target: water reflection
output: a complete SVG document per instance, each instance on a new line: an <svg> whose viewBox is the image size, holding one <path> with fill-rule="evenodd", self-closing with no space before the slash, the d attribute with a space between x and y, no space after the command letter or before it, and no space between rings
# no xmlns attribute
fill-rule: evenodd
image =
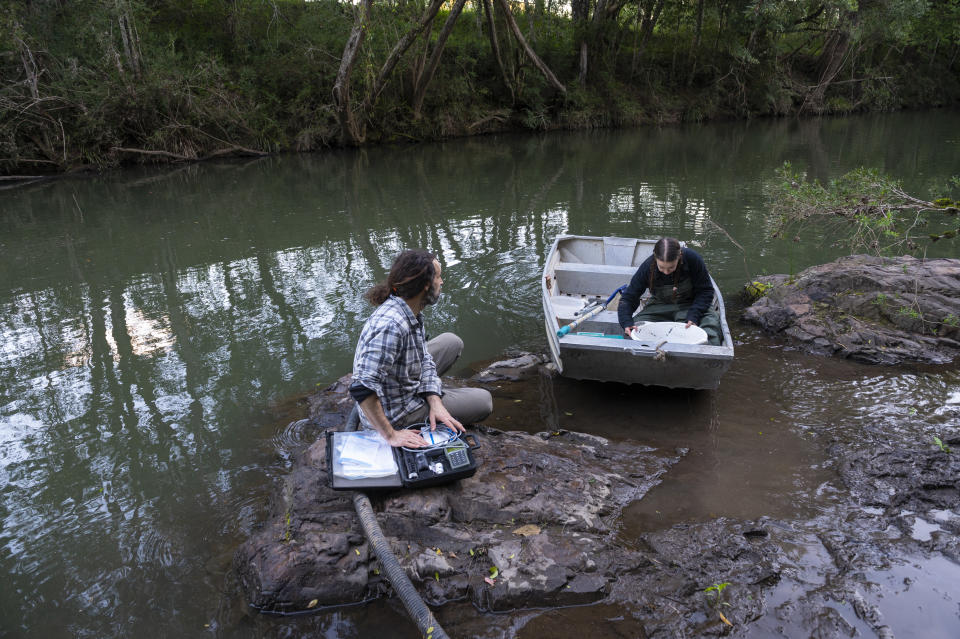
<svg viewBox="0 0 960 639"><path fill-rule="evenodd" d="M228 561L216 561L261 518L270 481L289 463L289 452L312 435L275 426L289 415L278 401L332 380L349 370L353 346L367 308L360 293L384 275L396 251L418 245L437 252L444 266L446 296L430 311L429 330L453 330L467 338L463 362L494 358L510 347L543 350L538 283L547 248L558 233L639 236L678 235L700 247L722 289L731 295L752 273L796 270L834 257L830 247L772 241L761 196L772 169L787 158L822 180L861 164L880 165L922 191L949 177L950 163L939 140L960 127L955 113L849 119L723 124L697 128L478 139L430 145L190 166L39 184L0 194L0 481L0 561L7 585L0 591L0 615L17 635L117 636L166 628L193 635L210 625L225 634L283 635L292 625L248 620L234 610L226 631L219 620ZM861 422L889 417L914 405L926 425L941 425L956 414L942 407L958 382L937 372L867 374L831 362L811 366L806 357L767 361L772 351L764 345L747 350L717 394L646 392L600 403L589 385L543 385L559 406L541 415L551 427L607 428L612 436L643 438L662 446L696 446L701 470L679 475L677 490L698 486L696 475L722 477L730 456L746 456L757 419L777 421L782 451L837 420ZM372 623L394 624L393 612L373 623L345 613L310 625L324 636L363 636ZM774 491L815 492L819 478L803 475L803 455ZM624 423L641 399L644 407L638 423Z"/></svg>

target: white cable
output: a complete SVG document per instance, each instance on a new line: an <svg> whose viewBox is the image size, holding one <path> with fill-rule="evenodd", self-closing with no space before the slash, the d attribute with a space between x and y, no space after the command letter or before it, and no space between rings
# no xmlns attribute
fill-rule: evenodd
<svg viewBox="0 0 960 639"><path fill-rule="evenodd" d="M444 428L450 432L453 436L441 442L420 448L414 448L400 447L405 451L413 453L422 453L449 448L468 448L467 443L461 439L460 435L448 426L444 425ZM422 429L427 425L426 421L405 427L406 430L417 428L421 429L422 436Z"/></svg>

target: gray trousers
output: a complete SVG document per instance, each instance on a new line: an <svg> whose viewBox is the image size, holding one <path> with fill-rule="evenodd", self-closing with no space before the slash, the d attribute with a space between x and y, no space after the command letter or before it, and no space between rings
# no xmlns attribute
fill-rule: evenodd
<svg viewBox="0 0 960 639"><path fill-rule="evenodd" d="M465 425L477 423L489 416L493 410L491 393L481 388L450 388L443 391L442 402L453 418ZM427 349L435 361L438 375L444 375L460 356L463 349L463 341L456 334L448 332L437 336L426 343ZM429 420L429 406L425 403L420 408L404 416L396 426L403 427Z"/></svg>

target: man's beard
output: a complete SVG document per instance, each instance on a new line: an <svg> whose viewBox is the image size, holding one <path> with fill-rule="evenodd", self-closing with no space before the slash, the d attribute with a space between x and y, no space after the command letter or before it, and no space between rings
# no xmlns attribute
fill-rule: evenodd
<svg viewBox="0 0 960 639"><path fill-rule="evenodd" d="M437 302L440 296L440 291L439 287L433 288L435 287L431 286L430 290L428 290L424 300L424 303L426 306L433 305Z"/></svg>

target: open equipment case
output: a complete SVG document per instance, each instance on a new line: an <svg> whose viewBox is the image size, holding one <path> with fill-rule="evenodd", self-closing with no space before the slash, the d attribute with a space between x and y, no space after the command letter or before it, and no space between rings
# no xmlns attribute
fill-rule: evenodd
<svg viewBox="0 0 960 639"><path fill-rule="evenodd" d="M343 438L353 436L359 431L326 431L326 454L328 475L331 487L335 490L381 490L403 488L422 488L444 484L474 475L478 467L478 462L473 452L480 446L474 434L466 434L443 443L423 449L390 448L398 470L392 474L375 477L345 477L336 473L334 469L342 467L338 456L343 444Z"/></svg>

